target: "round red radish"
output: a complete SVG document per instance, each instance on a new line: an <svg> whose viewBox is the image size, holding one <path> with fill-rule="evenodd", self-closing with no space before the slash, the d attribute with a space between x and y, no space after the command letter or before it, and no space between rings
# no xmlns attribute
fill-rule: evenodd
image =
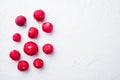
<svg viewBox="0 0 120 80"><path fill-rule="evenodd" d="M51 44L45 44L42 49L44 53L49 54L53 53L54 49L53 45Z"/></svg>
<svg viewBox="0 0 120 80"><path fill-rule="evenodd" d="M26 21L26 17L21 15L19 16L17 16L15 20L16 25L21 26L25 25Z"/></svg>
<svg viewBox="0 0 120 80"><path fill-rule="evenodd" d="M29 66L28 62L24 60L20 60L22 61L19 61L17 66L18 70L23 71L24 71L28 70Z"/></svg>
<svg viewBox="0 0 120 80"><path fill-rule="evenodd" d="M28 32L28 36L31 38L36 38L37 37L39 32L37 28L33 27L30 27Z"/></svg>
<svg viewBox="0 0 120 80"><path fill-rule="evenodd" d="M48 22L46 22L42 24L42 29L43 31L48 33L52 32L53 28L53 27L52 23Z"/></svg>
<svg viewBox="0 0 120 80"><path fill-rule="evenodd" d="M25 44L23 49L26 54L30 56L32 56L38 53L38 45L34 42L30 41L26 43Z"/></svg>
<svg viewBox="0 0 120 80"><path fill-rule="evenodd" d="M12 50L9 55L9 56L11 59L16 61L19 60L21 55L20 55L19 51L15 50Z"/></svg>
<svg viewBox="0 0 120 80"><path fill-rule="evenodd" d="M34 19L36 19L38 21L43 21L45 17L45 12L43 10L39 9L40 10L36 10L33 15Z"/></svg>
<svg viewBox="0 0 120 80"><path fill-rule="evenodd" d="M19 33L15 33L13 36L13 39L15 42L19 42L21 39L21 35Z"/></svg>
<svg viewBox="0 0 120 80"><path fill-rule="evenodd" d="M38 68L42 68L44 64L44 61L42 59L38 58L36 58L33 62L34 67Z"/></svg>

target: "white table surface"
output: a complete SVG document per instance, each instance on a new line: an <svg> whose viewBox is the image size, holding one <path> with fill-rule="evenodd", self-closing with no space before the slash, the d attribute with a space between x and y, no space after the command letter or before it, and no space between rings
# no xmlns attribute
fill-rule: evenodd
<svg viewBox="0 0 120 80"><path fill-rule="evenodd" d="M0 41L0 80L120 80L120 0L0 0L0 36L1 34ZM33 12L38 9L43 9L46 13L46 17L45 21L53 22L54 26L54 30L52 34L48 34L44 33L41 29L41 23L36 22L33 18ZM25 59L29 62L30 66L29 70L26 72L21 72L17 70L17 62L13 61L9 58L9 53L12 49L16 49L20 51L22 56L21 59ZM39 53L38 55L31 57L26 55L23 51L23 46L25 42L30 41L30 40L34 41L39 44L39 49L40 47ZM34 40L28 38L27 36L27 32L30 26L34 26L38 28L40 32L38 39L34 39ZM46 43L51 43L55 46L55 51L53 55L46 55L42 52L41 47ZM14 20L17 15L22 15L26 16L27 20L27 24L26 27L20 27L16 26ZM39 57L43 59L45 63L45 65L43 69L37 69L33 67L32 62L36 57ZM21 33L22 37L22 41L20 43L16 43L12 41L12 35L16 32L17 32Z"/></svg>

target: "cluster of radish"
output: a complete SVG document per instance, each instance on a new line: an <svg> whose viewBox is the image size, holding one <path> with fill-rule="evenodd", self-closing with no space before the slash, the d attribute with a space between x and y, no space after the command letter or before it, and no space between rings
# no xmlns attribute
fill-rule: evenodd
<svg viewBox="0 0 120 80"><path fill-rule="evenodd" d="M20 60L21 56L21 52L20 54L19 50L11 50L9 54L9 56L12 60L17 61L18 61L17 68L19 69L17 70L24 71L28 70L29 66L29 63L25 60ZM23 47L23 49L24 53L30 56L33 56L37 54L39 50L39 48L37 44L38 43L36 43L32 41L29 41L25 43ZM43 10L39 9L40 10L36 10L33 14L34 19L37 21L42 22L45 18L45 12ZM29 38L33 39L37 38L38 34L39 34L39 30L38 29L34 27L30 27L28 31L28 33L27 33ZM16 25L22 27L26 24L27 20L25 16L21 15L20 15L16 17L15 21ZM43 22L42 26L42 30L47 33L48 33L52 32L53 28L53 27L52 23L48 22ZM53 53L54 49L53 45L48 43L46 44L44 44L42 48L42 49L45 54L49 54ZM37 58L33 60L33 65L34 67L39 69L43 67L44 66L44 62L41 58ZM12 38L14 42L19 42L21 41L21 37L22 37L20 33L15 33Z"/></svg>

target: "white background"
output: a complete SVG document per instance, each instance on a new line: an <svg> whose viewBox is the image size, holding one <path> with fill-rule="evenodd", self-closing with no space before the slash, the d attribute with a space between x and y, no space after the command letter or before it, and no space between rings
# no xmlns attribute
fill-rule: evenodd
<svg viewBox="0 0 120 80"><path fill-rule="evenodd" d="M0 0L0 56L0 80L120 80L120 0ZM49 34L44 33L41 29L41 23L36 22L33 18L33 12L38 9L42 9L46 12L46 17L45 21L48 21L53 23L54 27L54 29L53 33ZM22 56L21 59L27 60L29 62L30 66L29 70L26 72L21 72L17 70L17 63L19 62L12 61L9 57L9 52L14 49L16 49L20 51ZM23 51L23 46L25 42L30 41L30 40L35 41L39 46L39 54L35 56L31 57L26 55ZM27 35L27 32L30 26L34 26L38 28L40 33L38 39L29 39ZM55 46L55 50L53 55L46 55L42 52L41 47L46 43L51 43ZM16 26L14 21L16 16L19 16L17 15L22 15L26 16L27 20L27 23L25 27L20 27ZM45 63L45 65L43 69L37 69L33 67L32 62L36 57L39 57L43 59ZM16 43L12 41L12 35L16 32L17 32L21 33L22 37L22 41L20 43Z"/></svg>

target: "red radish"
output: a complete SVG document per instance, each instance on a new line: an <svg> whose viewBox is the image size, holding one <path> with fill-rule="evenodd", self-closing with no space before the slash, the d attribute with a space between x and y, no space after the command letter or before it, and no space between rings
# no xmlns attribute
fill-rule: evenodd
<svg viewBox="0 0 120 80"><path fill-rule="evenodd" d="M9 56L11 59L16 61L19 60L21 55L20 55L19 51L15 50L12 50L9 55Z"/></svg>
<svg viewBox="0 0 120 80"><path fill-rule="evenodd" d="M44 65L44 61L42 59L38 58L36 58L33 62L34 67L38 68L42 68Z"/></svg>
<svg viewBox="0 0 120 80"><path fill-rule="evenodd" d="M33 15L34 19L36 19L38 21L43 21L45 17L45 12L43 10L39 9L40 10L36 10Z"/></svg>
<svg viewBox="0 0 120 80"><path fill-rule="evenodd" d="M19 33L15 33L13 36L13 39L15 42L19 42L21 39L21 35Z"/></svg>
<svg viewBox="0 0 120 80"><path fill-rule="evenodd" d="M51 44L45 44L42 49L44 53L49 54L53 53L54 49L53 45Z"/></svg>
<svg viewBox="0 0 120 80"><path fill-rule="evenodd" d="M26 54L30 56L32 56L36 54L37 54L38 50L38 45L34 42L30 41L26 43L25 44L23 49Z"/></svg>
<svg viewBox="0 0 120 80"><path fill-rule="evenodd" d="M28 62L24 60L20 60L22 61L19 61L17 66L18 70L23 71L24 71L28 70L29 66Z"/></svg>
<svg viewBox="0 0 120 80"><path fill-rule="evenodd" d="M15 21L16 25L21 26L25 25L26 21L26 17L21 15L20 15L16 17Z"/></svg>
<svg viewBox="0 0 120 80"><path fill-rule="evenodd" d="M43 31L48 33L52 32L53 28L53 27L52 23L48 22L46 22L42 24L42 29Z"/></svg>
<svg viewBox="0 0 120 80"><path fill-rule="evenodd" d="M37 37L39 32L37 28L33 27L30 27L28 32L28 36L31 38L36 38Z"/></svg>

